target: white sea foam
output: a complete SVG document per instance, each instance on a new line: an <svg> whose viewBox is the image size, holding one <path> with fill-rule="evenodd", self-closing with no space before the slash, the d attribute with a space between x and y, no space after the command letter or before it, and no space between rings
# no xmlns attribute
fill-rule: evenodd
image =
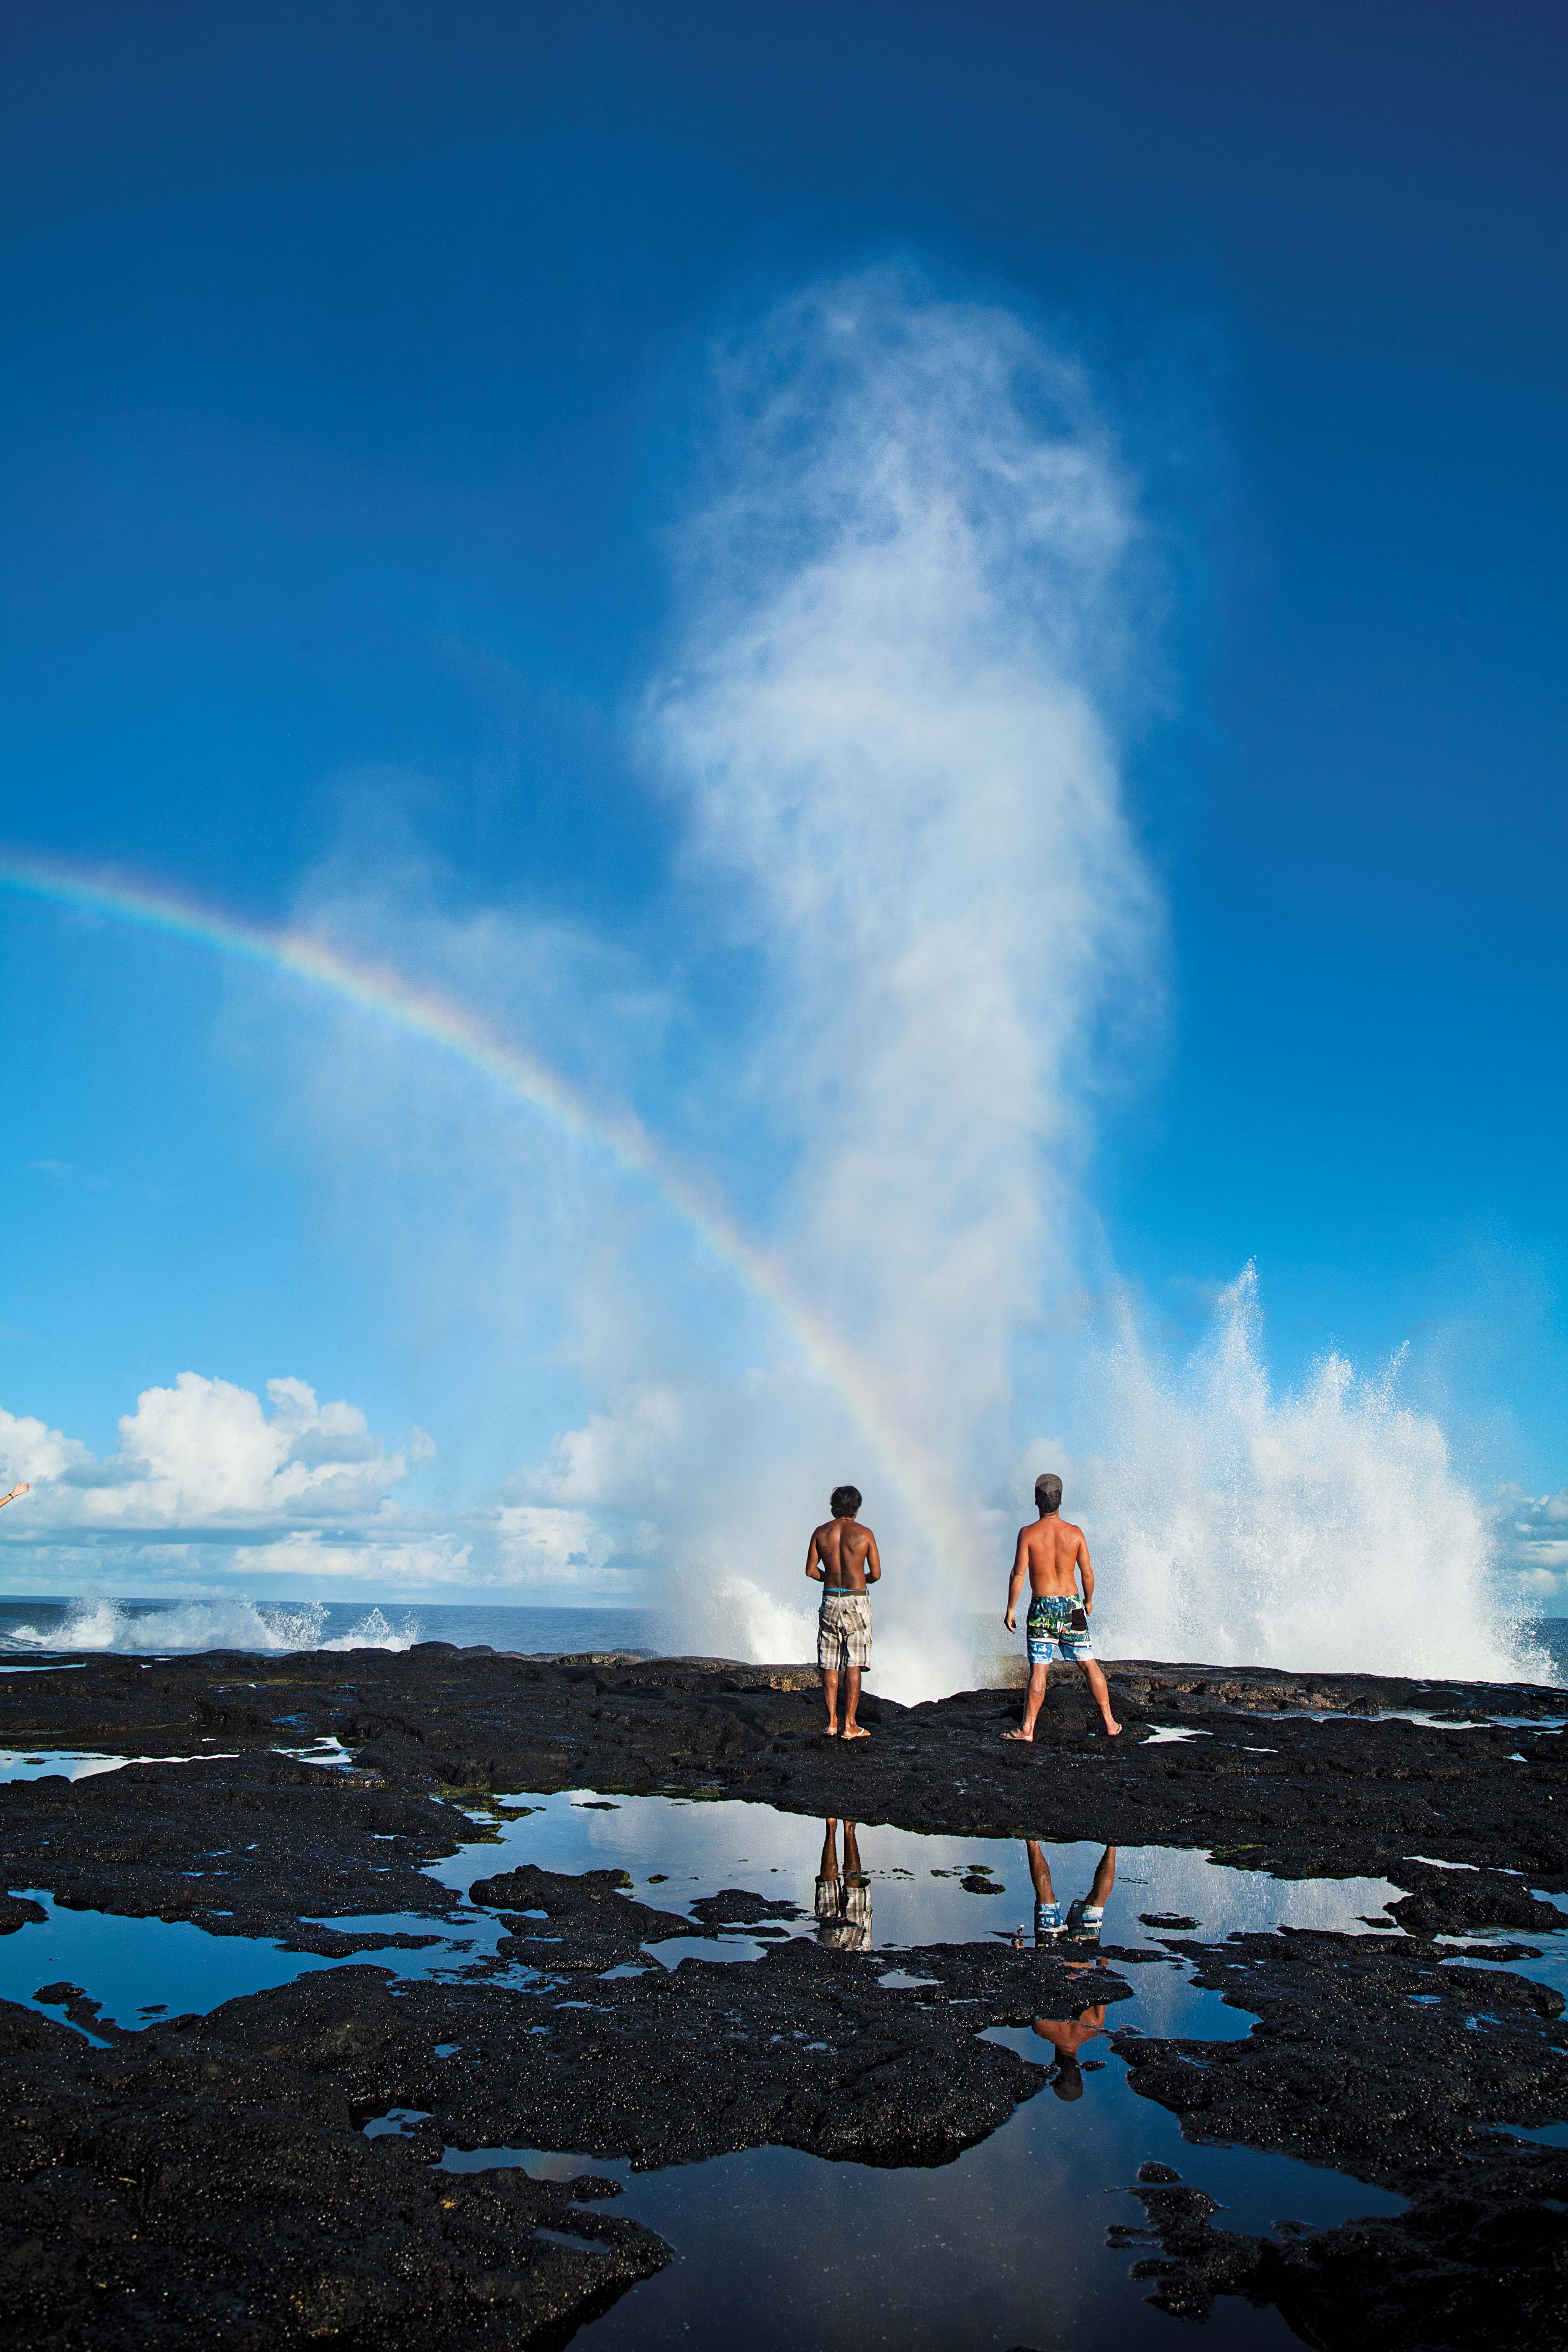
<svg viewBox="0 0 1568 2352"><path fill-rule="evenodd" d="M1106 1419L1113 1450L1069 1474L1069 1505L1091 1525L1095 1557L1106 1580L1095 1623L1103 1643L1118 1654L1485 1680L1553 1680L1552 1665L1497 1593L1492 1534L1486 1516L1456 1471L1441 1425L1401 1398L1399 1360L1368 1378L1337 1354L1325 1358L1297 1393L1275 1394L1265 1367L1256 1276L1249 1266L1223 1297L1207 1343L1179 1370L1160 1361L1128 1318L1106 1370Z"/></svg>
<svg viewBox="0 0 1568 2352"><path fill-rule="evenodd" d="M371 1608L348 1633L321 1641L317 1645L324 1651L344 1651L368 1648L401 1652L412 1647L420 1638L417 1619L406 1612L399 1626L395 1627L379 1607Z"/></svg>
<svg viewBox="0 0 1568 2352"><path fill-rule="evenodd" d="M345 1633L325 1638L330 1612L322 1602L257 1605L242 1595L146 1607L130 1606L112 1597L95 1594L70 1601L58 1624L18 1623L7 1630L5 1643L19 1648L64 1653L90 1652L153 1654L225 1650L275 1654L302 1651L406 1650L419 1640L418 1622L410 1613L395 1627L379 1607L373 1607Z"/></svg>

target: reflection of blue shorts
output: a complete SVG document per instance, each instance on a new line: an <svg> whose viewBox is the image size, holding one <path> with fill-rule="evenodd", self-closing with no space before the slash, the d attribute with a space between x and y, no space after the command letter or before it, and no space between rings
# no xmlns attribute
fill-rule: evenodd
<svg viewBox="0 0 1568 2352"><path fill-rule="evenodd" d="M1054 1646L1063 1659L1077 1664L1095 1656L1087 1621L1081 1629L1074 1629L1070 1622L1075 1612L1082 1613L1081 1603L1070 1596L1037 1596L1031 1600L1026 1620L1027 1657L1031 1665L1050 1664Z"/></svg>
<svg viewBox="0 0 1568 2352"><path fill-rule="evenodd" d="M1064 1927L1059 1905L1055 1902L1047 1903L1037 1897L1035 1911L1035 1931L1037 1943L1044 1944L1060 1938L1070 1945L1089 1948L1099 1944L1103 1919L1103 1906L1091 1904L1086 1897L1071 1904Z"/></svg>
<svg viewBox="0 0 1568 2352"><path fill-rule="evenodd" d="M1081 1898L1069 1906L1066 1934L1068 1943L1084 1947L1093 1947L1099 1944L1103 1918L1103 1906L1092 1904L1088 1898Z"/></svg>

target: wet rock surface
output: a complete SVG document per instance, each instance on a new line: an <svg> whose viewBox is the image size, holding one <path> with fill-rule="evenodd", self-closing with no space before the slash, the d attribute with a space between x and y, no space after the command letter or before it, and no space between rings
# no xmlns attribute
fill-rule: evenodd
<svg viewBox="0 0 1568 2352"><path fill-rule="evenodd" d="M358 1916L405 1911L438 1918L460 1900L425 1874L424 1864L453 1853L473 1828L463 1814L417 1789L367 1788L345 1774L260 1751L196 1768L167 1763L137 1764L76 1781L47 1774L0 1788L6 1875L13 1888L43 1887L64 1907L193 1921L214 1934L271 1937L290 1948L336 1957L390 1943L390 1935L359 1936L310 1924L319 1915Z"/></svg>
<svg viewBox="0 0 1568 2352"><path fill-rule="evenodd" d="M331 2075L272 2044L259 2054L212 2030L152 2030L100 2053L71 2031L9 2003L0 2003L0 2067L5 2084L0 2170L4 2177L0 2321L6 2341L47 2352L86 2347L424 2344L462 2352L468 2347L562 2342L574 2326L669 2259L661 2240L583 2200L614 2185L536 2183L517 2170L462 2176L434 2169L400 2137L366 2139Z"/></svg>
<svg viewBox="0 0 1568 2352"><path fill-rule="evenodd" d="M1151 1956L1106 1946L1095 1974L994 1939L899 1955L919 1989L879 1984L887 1958L780 1939L753 1960L721 1962L720 1936L798 1916L798 1906L731 1888L681 1915L631 1899L618 1873L518 1869L473 1879L471 1900L500 1917L501 1945L464 1980L401 1982L353 1958L440 1931L463 1900L425 1871L480 1834L474 1815L513 1793L574 1789L757 1798L794 1811L952 1833L1201 1847L1241 1870L1394 1881L1400 1937L1274 1933L1173 1942L1204 1983L1258 2021L1244 2041L1167 2042L1110 2027L1135 2089L1180 2116L1184 2132L1331 2165L1409 2199L1403 2215L1269 2242L1216 2226L1196 2146L1188 2179L1142 2182L1155 2299L1194 2317L1221 2292L1276 2304L1312 2343L1560 2343L1566 2156L1500 2135L1568 2116L1568 2049L1554 1995L1510 1969L1532 1946L1493 1947L1486 1962L1442 1937L1560 1928L1567 1881L1563 1693L1122 1662L1109 1670L1126 1740L1107 1744L1076 1675L1051 1688L1034 1748L1003 1744L1017 1694L976 1691L916 1709L863 1701L870 1739L847 1748L820 1738L811 1671L601 1655L533 1661L428 1644L407 1654L115 1660L0 1680L0 1744L188 1758L68 1780L45 1774L0 1789L6 1885L0 1934L37 1920L41 1892L63 1907L192 1921L351 1963L137 2033L108 2028L76 1986L47 1989L105 2049L35 2011L0 2008L7 2121L0 2329L26 2344L548 2344L667 2258L658 2240L612 2214L598 2187L439 2169L441 2147L550 2147L666 2166L768 2142L875 2165L941 2164L995 2129L1046 2076L980 2032L1125 1998L1120 1969ZM645 1948L674 1936L714 1943L669 1971ZM429 2119L367 2141L362 2126L396 2108ZM535 1974L521 1987L484 1979L519 1962ZM335 1764L282 1755L331 1739ZM332 1923L407 1914L383 1932ZM1174 1936L1187 1915L1150 1915Z"/></svg>
<svg viewBox="0 0 1568 2352"><path fill-rule="evenodd" d="M0 2226L0 2308L7 2341L45 2346L165 2344L301 2345L331 2336L358 2346L546 2344L668 2259L661 2240L577 2200L615 2193L602 2179L536 2184L517 2169L458 2174L438 2168L443 2148L562 2148L667 2167L770 2142L864 2163L940 2165L991 2133L1045 2081L1044 2070L976 2037L981 2030L1087 1998L1114 2003L1127 1988L1106 1972L1070 1971L1050 1958L960 1946L916 1956L936 1982L911 1993L879 1985L879 1964L794 1940L745 1967L698 1961L588 1980L584 2000L551 1981L531 1996L461 1984L394 1986L382 1970L349 1966L138 2033L116 2033L102 2053L29 2011L0 2001L0 2141L8 2185ZM603 1958L593 1901L557 1912L563 1939ZM366 2140L363 2126L395 2110L419 2117L410 2128ZM47 1988L69 2011L72 1988Z"/></svg>
<svg viewBox="0 0 1568 2352"><path fill-rule="evenodd" d="M1111 2242L1120 2248L1159 2247L1133 2262L1132 2275L1152 2282L1151 2302L1181 2321L1203 2321L1221 2294L1237 2295L1258 2306L1274 2304L1309 2346L1375 2343L1395 2352L1462 2352L1468 2347L1507 2347L1554 2352L1563 2338L1564 2252L1563 2213L1568 2200L1568 2154L1495 2139L1411 2173L1409 2210L1398 2217L1355 2220L1331 2231L1299 2235L1283 2221L1274 2241L1215 2227L1214 2200L1165 2166L1144 2165L1133 2190L1148 2217L1145 2230L1112 2225Z"/></svg>
<svg viewBox="0 0 1568 2352"><path fill-rule="evenodd" d="M1215 2042L1112 2034L1134 2089L1174 2111L1191 2138L1222 2140L1333 2167L1409 2198L1404 2215L1353 2222L1283 2245L1215 2227L1214 2200L1158 2166L1144 2167L1138 2192L1162 2251L1135 2272L1159 2283L1153 2300L1180 2318L1203 2318L1218 2293L1277 2304L1310 2343L1347 2342L1357 2308L1374 2341L1438 2352L1470 2345L1559 2346L1568 2275L1568 2151L1531 2147L1489 2128L1501 2121L1528 2127L1559 2121L1568 2110L1568 2037L1557 1992L1502 1969L1455 1963L1445 1947L1288 1929L1201 1948L1195 1979L1260 2019L1247 2041ZM1131 2245L1138 2233L1120 2231L1112 2242Z"/></svg>
<svg viewBox="0 0 1568 2352"><path fill-rule="evenodd" d="M200 1757L204 1745L238 1750L275 1790L363 1777L367 1803L345 1869L400 1860L422 1826L396 1810L399 1798L430 1808L422 1827L439 1837L442 1801L579 1786L614 1792L722 1793L917 1830L1206 1846L1239 1864L1288 1875L1394 1875L1413 1854L1525 1874L1534 1885L1563 1893L1568 1779L1562 1691L1114 1661L1108 1669L1126 1741L1107 1742L1077 1672L1056 1669L1033 1747L1001 1740L1020 1713L1016 1692L974 1691L912 1709L868 1696L860 1712L872 1738L847 1746L821 1738L815 1672L710 1661L535 1660L428 1643L404 1654L309 1654L275 1662L220 1654L152 1663L94 1658L83 1669L0 1678L0 1737L15 1748L77 1747ZM235 1786L235 1766L208 1760L200 1767L132 1766L133 1773L165 1776L171 1874L182 1821ZM1476 1902L1455 1872L1426 1872L1420 1889L1433 1925L1450 1931L1472 1924ZM353 1776L269 1754L331 1736L353 1752ZM75 1808L94 1790L107 1824L127 1775L117 1773L67 1786ZM327 1912L398 1907L346 1886ZM364 1854L364 1838L408 1821L386 1854ZM1182 1741L1152 1740L1154 1727L1199 1732ZM1489 1715L1526 1718L1523 1728L1486 1723Z"/></svg>
<svg viewBox="0 0 1568 2352"><path fill-rule="evenodd" d="M1444 2155L1471 2130L1507 2121L1535 2127L1568 2114L1568 2032L1562 2024L1563 2000L1552 1989L1500 1969L1466 1966L1436 1948L1394 1937L1357 1937L1287 1928L1196 1949L1184 1938L1184 1956L1196 1962L1194 1979L1259 2019L1246 2039L1218 2042L1158 2040L1133 2033L1113 2035L1114 2046L1130 2062L1133 2088L1170 2107L1198 2135L1331 2165L1385 2187L1402 2190L1409 2168Z"/></svg>
<svg viewBox="0 0 1568 2352"><path fill-rule="evenodd" d="M645 1941L692 1934L691 1924L681 1916L644 1905L622 1891L631 1884L624 1870L592 1871L576 1875L556 1873L530 1864L475 1881L469 1891L472 1903L502 1912L510 1934L497 1953L502 1964L517 1960L539 1969L565 1969L593 1971L633 1959Z"/></svg>

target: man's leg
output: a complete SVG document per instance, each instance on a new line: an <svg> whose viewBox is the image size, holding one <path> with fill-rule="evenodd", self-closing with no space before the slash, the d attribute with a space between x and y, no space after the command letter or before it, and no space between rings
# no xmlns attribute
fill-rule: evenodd
<svg viewBox="0 0 1568 2352"><path fill-rule="evenodd" d="M837 1821L830 1816L825 1822L825 1839L815 1891L815 1905L818 1939L830 1947L837 1936L841 1916L841 1895L837 1851Z"/></svg>
<svg viewBox="0 0 1568 2352"><path fill-rule="evenodd" d="M1031 1664L1026 1689L1025 1711L1019 1729L1003 1734L1005 1738L1028 1742L1033 1740L1036 1723L1046 1695L1048 1675L1048 1664Z"/></svg>
<svg viewBox="0 0 1568 2352"><path fill-rule="evenodd" d="M1114 1887L1116 1865L1116 1847L1107 1845L1097 1866L1087 1900L1090 1906L1103 1910Z"/></svg>
<svg viewBox="0 0 1568 2352"><path fill-rule="evenodd" d="M837 1715L839 1678L837 1669L823 1667L823 1689L826 1711L826 1736L837 1736Z"/></svg>
<svg viewBox="0 0 1568 2352"><path fill-rule="evenodd" d="M857 1823L847 1820L845 1825L844 1848L844 1867L847 1881L864 1878L858 1845Z"/></svg>
<svg viewBox="0 0 1568 2352"><path fill-rule="evenodd" d="M1058 1937L1062 1932L1062 1916L1055 1896L1049 1864L1038 1840L1029 1840L1025 1843L1036 1900L1035 1924L1037 1940Z"/></svg>
<svg viewBox="0 0 1568 2352"><path fill-rule="evenodd" d="M852 1664L847 1666L846 1673L847 1698L845 1718L841 1736L846 1738L862 1738L870 1737L858 1723L856 1718L862 1681L861 1668Z"/></svg>
<svg viewBox="0 0 1568 2352"><path fill-rule="evenodd" d="M1104 1675L1098 1662L1091 1658L1081 1661L1092 1694L1100 1709L1107 1734L1112 1738L1121 1734L1122 1727L1112 1714L1109 1691Z"/></svg>

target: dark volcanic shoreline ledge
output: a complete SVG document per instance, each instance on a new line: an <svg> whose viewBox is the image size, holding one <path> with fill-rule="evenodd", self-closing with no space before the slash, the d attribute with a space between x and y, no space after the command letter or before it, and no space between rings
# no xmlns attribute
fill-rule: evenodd
<svg viewBox="0 0 1568 2352"><path fill-rule="evenodd" d="M816 1670L708 1661L523 1658L430 1643L405 1653L302 1654L279 1660L225 1653L152 1662L100 1657L68 1671L0 1678L0 1744L16 1748L98 1748L160 1758L237 1750L240 1765L206 1761L202 1778L216 1789L261 1770L268 1786L320 1787L321 1773L277 1754L329 1736L342 1742L367 1783L363 1814L416 1870L426 1831L438 1836L442 1801L592 1786L616 1793L714 1793L931 1832L1211 1846L1245 1865L1285 1875L1386 1875L1413 1853L1523 1875L1552 1893L1568 1892L1563 1723L1568 1694L1538 1685L1471 1685L1121 1661L1108 1667L1126 1739L1105 1741L1079 1675L1056 1669L1033 1748L1001 1739L1019 1715L1016 1693L977 1690L912 1708L868 1696L861 1708L871 1739L845 1747L819 1737ZM125 1774L60 1797L74 1820L121 1801ZM1462 1927L1459 1889L1432 1885L1444 1925ZM363 1888L327 1889L326 1912L363 1910ZM195 1775L180 1779L181 1804L206 1802ZM1526 1728L1491 1727L1489 1716L1526 1719ZM1174 1741L1150 1737L1155 1726L1195 1735Z"/></svg>
<svg viewBox="0 0 1568 2352"><path fill-rule="evenodd" d="M870 1741L846 1750L819 1738L813 1672L696 1661L528 1660L429 1644L410 1652L115 1659L0 1679L0 1746L166 1758L73 1782L46 1775L0 1789L6 1867L0 1934L37 1916L29 1888L68 1907L184 1920L349 1961L388 1942L331 1923L399 1910L438 1922L458 1900L424 1868L476 1837L472 1811L507 1794L574 1789L723 1796L931 1832L1203 1848L1241 1870L1394 1879L1402 1935L1254 1934L1187 1948L1204 1982L1258 2021L1242 2041L1175 2043L1110 2027L1134 2088L1180 2116L1185 2132L1323 2162L1409 2199L1406 2213L1276 2246L1215 2228L1200 2187L1145 2180L1153 2291L1174 2313L1199 2314L1217 2291L1277 2304L1311 2342L1359 2343L1370 2314L1390 2347L1559 2342L1568 2157L1498 2133L1568 2115L1568 2053L1554 1992L1441 1940L1479 1927L1529 1937L1563 1925L1544 1895L1568 1892L1562 1692L1124 1662L1110 1668L1127 1742L1105 1743L1076 1675L1051 1691L1035 1749L1003 1744L1017 1694L975 1691L915 1709L868 1699ZM875 2164L940 2164L995 2129L1045 2075L977 2033L1092 1999L1118 2003L1146 1954L1107 1948L1099 1976L1071 1979L1053 1956L986 1943L921 1948L907 1962L923 1987L880 1989L867 1960L794 1937L749 1963L604 1974L675 1922L591 1874L475 1873L521 1955L545 1913L555 1972L593 1979L593 2007L551 2008L548 2032L519 2031L517 2005L545 1996L475 1983L394 1982L374 1965L347 1965L94 2047L36 2011L0 2003L6 2083L0 2327L28 2345L546 2345L668 2259L648 2231L519 2173L454 2175L430 2166L441 2145L566 2147L657 2167L770 2142ZM428 2117L408 2137L365 2141L362 2124L395 2107ZM345 1772L279 1754L330 1736L353 1758Z"/></svg>

